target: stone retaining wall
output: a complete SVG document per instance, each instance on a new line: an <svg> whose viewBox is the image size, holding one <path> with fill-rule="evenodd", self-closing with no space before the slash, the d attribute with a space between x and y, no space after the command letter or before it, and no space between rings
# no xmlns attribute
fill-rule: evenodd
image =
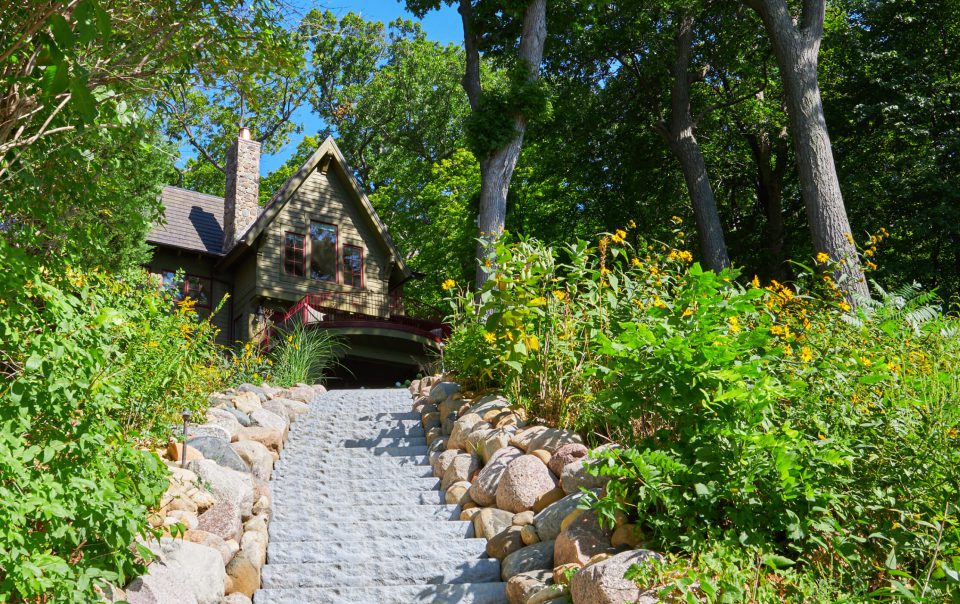
<svg viewBox="0 0 960 604"><path fill-rule="evenodd" d="M595 512L579 508L584 490L602 490L608 479L588 473L591 452L576 433L541 425L528 425L525 412L500 395L462 392L458 384L433 376L412 383L410 390L427 434L428 454L434 475L440 479L447 503L462 505L461 520L472 520L477 537L486 538L488 555L499 558L510 604L608 604L656 602L657 598L622 577L628 568L660 555L641 548L642 538L639 528L619 517L613 527L601 525Z"/></svg>
<svg viewBox="0 0 960 604"><path fill-rule="evenodd" d="M169 486L158 509L150 518L150 524L166 533L160 540L142 543L158 558L148 567L148 573L134 580L124 589L105 595L106 602L126 601L132 604L250 604L252 595L260 586L260 573L266 559L268 536L267 527L273 514L269 481L292 422L307 410L309 403L326 390L321 386L298 385L290 390L244 384L236 390L210 395L211 406L202 424L190 424L186 445L172 442L167 449L158 452L170 469ZM170 535L176 525L187 527L182 535ZM180 467L183 453L187 459L185 467Z"/></svg>

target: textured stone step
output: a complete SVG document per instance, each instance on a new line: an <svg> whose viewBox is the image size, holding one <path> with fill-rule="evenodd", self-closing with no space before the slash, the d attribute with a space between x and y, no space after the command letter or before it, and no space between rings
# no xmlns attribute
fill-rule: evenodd
<svg viewBox="0 0 960 604"><path fill-rule="evenodd" d="M281 589L269 589L258 591L254 599L254 604L411 604L420 602L434 604L507 604L504 582L488 583L429 585L408 585L373 587L345 587L323 588Z"/></svg>
<svg viewBox="0 0 960 604"><path fill-rule="evenodd" d="M391 505L352 503L319 503L312 501L300 507L293 508L288 506L274 511L273 521L280 522L302 523L322 520L328 522L356 518L366 521L413 521L422 520L447 521L459 519L461 508L457 505L417 504Z"/></svg>
<svg viewBox="0 0 960 604"><path fill-rule="evenodd" d="M354 448L334 445L323 444L313 446L308 450L318 456L324 456L329 457L338 456L350 459L356 459L382 457L397 457L426 456L428 450L427 445L365 448L358 447ZM296 451L289 454L294 455Z"/></svg>
<svg viewBox="0 0 960 604"><path fill-rule="evenodd" d="M426 437L406 437L404 438L356 439L342 440L332 444L336 444L346 448L383 448L387 447L422 446L427 446Z"/></svg>
<svg viewBox="0 0 960 604"><path fill-rule="evenodd" d="M369 428L354 425L343 430L336 429L332 430L319 428L312 430L306 427L302 430L292 431L289 437L290 441L294 443L306 439L316 439L315 442L332 441L343 439L356 439L376 437L383 438L424 437L425 433L422 427L408 429L392 427L382 428L377 427Z"/></svg>
<svg viewBox="0 0 960 604"><path fill-rule="evenodd" d="M398 419L392 418L388 415L382 417L370 416L360 416L348 418L326 419L321 416L310 415L298 422L298 432L324 430L332 432L355 427L374 427L411 429L422 426L420 418Z"/></svg>
<svg viewBox="0 0 960 604"><path fill-rule="evenodd" d="M278 520L269 524L270 540L285 541L315 541L319 540L340 541L368 539L386 539L415 541L422 538L464 539L475 536L472 522L458 521L441 522L431 521L359 521L346 519L336 522L321 520L291 523Z"/></svg>
<svg viewBox="0 0 960 604"><path fill-rule="evenodd" d="M329 478L316 478L311 481L310 493L325 492L332 490L353 491L387 491L391 490L424 491L437 490L440 484L440 479L432 477L412 477L396 476L388 478L364 478L344 479L334 476ZM301 487L302 498L292 498L297 493L288 491L291 499L283 499L284 506L300 501L309 502L309 498ZM270 485L275 496L279 485L276 481Z"/></svg>
<svg viewBox="0 0 960 604"><path fill-rule="evenodd" d="M355 480L366 479L377 480L382 479L386 476L394 476L398 478L425 478L432 477L432 470L430 465L407 465L381 466L373 470L368 466L347 466L341 467L329 466L312 468L292 467L281 472L274 471L274 485L283 484L290 481L302 481L304 493L308 493L315 486L308 483L322 483L334 479Z"/></svg>
<svg viewBox="0 0 960 604"><path fill-rule="evenodd" d="M317 453L305 464L300 460L281 459L275 466L275 475L281 476L287 471L297 471L303 474L309 474L309 471L355 469L368 469L371 473L371 478L384 478L390 475L376 476L372 472L383 471L388 472L395 468L428 466L426 455L414 455L402 457L382 456L364 456L360 454L352 455L347 451L343 451L336 454L328 454Z"/></svg>
<svg viewBox="0 0 960 604"><path fill-rule="evenodd" d="M444 496L438 491L408 491L399 489L388 491L360 491L348 492L340 490L330 490L322 492L314 491L301 508L306 510L318 505L329 505L334 504L344 506L372 506L376 505L389 507L406 506L444 505ZM285 499L290 496L289 488L299 491L298 485L292 484L286 489L279 486L275 487L274 497Z"/></svg>
<svg viewBox="0 0 960 604"><path fill-rule="evenodd" d="M267 564L262 571L262 585L263 589L291 587L361 586L387 585L480 583L497 581L500 576L500 563L495 559L434 561L431 565L419 560L387 557L397 552L384 552L381 557L362 562L344 562L289 564Z"/></svg>
<svg viewBox="0 0 960 604"><path fill-rule="evenodd" d="M392 540L369 539L365 540L333 541L270 542L268 548L268 562L277 564L290 563L306 563L327 562L333 560L348 560L363 561L381 558L384 552L393 551L398 545L408 543ZM481 538L451 540L422 538L406 549L404 553L407 557L418 560L449 559L474 559L486 557L486 540Z"/></svg>

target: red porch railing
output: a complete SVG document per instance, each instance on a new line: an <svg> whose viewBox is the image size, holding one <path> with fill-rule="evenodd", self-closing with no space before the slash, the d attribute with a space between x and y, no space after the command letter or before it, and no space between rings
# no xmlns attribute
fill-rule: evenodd
<svg viewBox="0 0 960 604"><path fill-rule="evenodd" d="M440 342L450 334L450 326L444 323L441 310L416 300L396 295L364 292L345 292L326 291L308 294L272 323L266 334L266 346L270 345L271 331L297 321L304 325L316 325L320 327L362 327L377 326L412 333Z"/></svg>

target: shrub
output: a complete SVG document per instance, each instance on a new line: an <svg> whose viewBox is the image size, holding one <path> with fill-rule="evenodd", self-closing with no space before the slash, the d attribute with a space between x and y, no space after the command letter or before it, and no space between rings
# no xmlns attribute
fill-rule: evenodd
<svg viewBox="0 0 960 604"><path fill-rule="evenodd" d="M327 371L333 367L336 362L337 339L328 332L320 329L309 329L299 323L287 330L278 330L277 343L270 352L272 367L271 379L274 384L283 387L289 387L301 383L315 383L321 381Z"/></svg>
<svg viewBox="0 0 960 604"><path fill-rule="evenodd" d="M642 527L648 546L670 554L664 566L637 572L672 596L692 601L820 601L905 600L938 602L960 598L960 534L956 511L960 466L957 431L960 420L960 344L957 319L942 315L933 296L908 287L891 294L875 287L878 296L855 311L840 297L825 265L790 286L741 282L737 271L703 272L687 251L656 242L631 241L625 229L603 237L596 248L581 242L557 250L534 241L497 242L497 265L478 297L462 291L453 299L457 327L447 347L447 364L466 380L495 382L512 392L536 415L583 430L589 439L617 439L625 447L602 452L598 471L613 477L603 496L591 502L608 521L623 512Z"/></svg>
<svg viewBox="0 0 960 604"><path fill-rule="evenodd" d="M143 570L130 546L138 536L148 535L147 510L156 505L167 484L165 465L145 446L164 433L169 421L183 408L201 408L207 389L219 385L217 352L212 343L213 330L184 305L171 312L171 301L138 270L116 277L95 273L59 272L37 264L35 259L0 242L0 256L4 267L0 283L0 371L3 375L0 407L0 601L95 602L94 588L107 580L119 585Z"/></svg>

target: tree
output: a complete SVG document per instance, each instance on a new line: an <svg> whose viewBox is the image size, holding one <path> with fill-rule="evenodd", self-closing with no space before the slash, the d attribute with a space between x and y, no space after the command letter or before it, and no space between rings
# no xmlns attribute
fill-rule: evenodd
<svg viewBox="0 0 960 604"><path fill-rule="evenodd" d="M793 18L787 0L745 0L760 16L774 49L783 83L802 195L815 249L828 255L837 265L837 278L850 301L869 296L869 291L852 234L843 200L824 112L818 80L818 57L824 29L826 0L804 0L799 18Z"/></svg>
<svg viewBox="0 0 960 604"><path fill-rule="evenodd" d="M495 237L503 231L507 212L507 197L513 172L516 166L528 122L545 110L545 92L537 85L547 35L546 20L547 0L529 0L520 10L483 0L459 0L458 10L463 24L466 61L462 83L472 109L469 127L473 151L480 161L481 185L478 222L478 228L481 238ZM509 65L505 86L485 89L481 77L481 49L498 47L504 57L503 47L511 48L516 44L517 50ZM477 246L478 267L476 280L478 288L488 278L482 264L493 255L492 247L482 243ZM419 16L439 6L439 0L407 0L407 8ZM508 41L505 34L520 21L520 35L512 34ZM451 5L454 0L444 0ZM490 36L489 31L499 35ZM494 24L505 27L490 27Z"/></svg>
<svg viewBox="0 0 960 604"><path fill-rule="evenodd" d="M689 11L676 15L675 56L671 70L670 102L671 108L669 121L661 120L657 125L657 130L667 143L680 164L691 200L705 267L716 272L730 266L730 260L728 255L716 202L707 170L706 163L695 134L696 123L691 112L690 84L704 76L691 71L690 66L694 40L695 27L694 16Z"/></svg>

